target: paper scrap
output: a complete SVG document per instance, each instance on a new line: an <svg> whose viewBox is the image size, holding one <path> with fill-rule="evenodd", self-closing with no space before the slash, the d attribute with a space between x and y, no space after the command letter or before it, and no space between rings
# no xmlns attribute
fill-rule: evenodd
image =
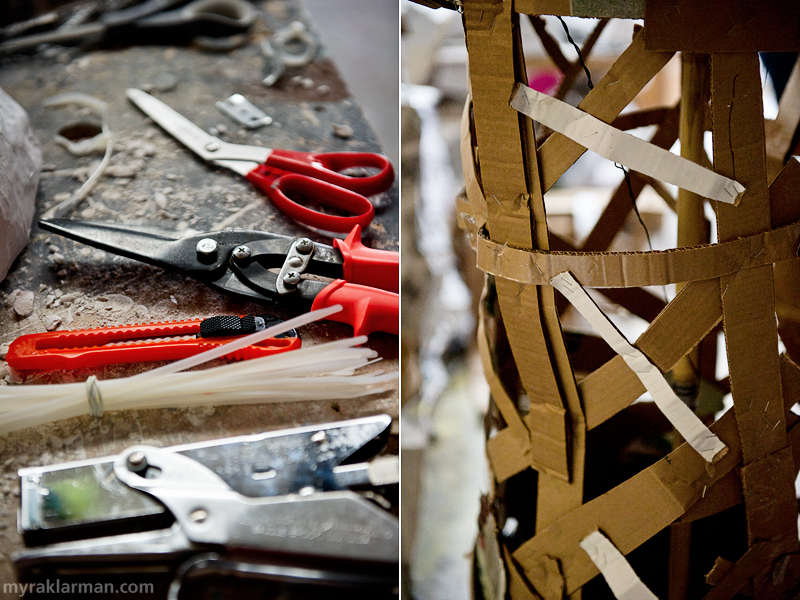
<svg viewBox="0 0 800 600"><path fill-rule="evenodd" d="M657 406L682 436L707 462L712 463L723 455L726 448L725 444L704 425L700 420L676 395L658 368L650 362L642 352L630 344L594 302L585 290L573 277L570 272L566 271L554 277L550 283L563 294L635 373L649 392Z"/></svg>
<svg viewBox="0 0 800 600"><path fill-rule="evenodd" d="M638 577L621 552L599 531L594 531L580 542L581 548L588 554L595 566L599 569L617 600L659 600Z"/></svg>
<svg viewBox="0 0 800 600"><path fill-rule="evenodd" d="M636 171L711 199L730 204L736 204L746 189L739 183L609 125L589 114L566 103L536 91L522 84L516 84L510 103L512 107L534 120L566 136L575 142L600 155Z"/></svg>

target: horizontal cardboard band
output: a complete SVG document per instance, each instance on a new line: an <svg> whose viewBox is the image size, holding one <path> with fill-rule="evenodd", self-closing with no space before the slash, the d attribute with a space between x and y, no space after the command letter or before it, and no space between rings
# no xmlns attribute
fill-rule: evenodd
<svg viewBox="0 0 800 600"><path fill-rule="evenodd" d="M598 2L590 0L516 0L514 7L516 11L526 14L572 16L590 18L613 18L640 19L644 18L645 10L644 0L619 0L612 2Z"/></svg>
<svg viewBox="0 0 800 600"><path fill-rule="evenodd" d="M787 226L727 242L653 252L610 252L594 253L550 252L539 250L523 250L495 242L488 238L483 229L477 236L477 266L482 270L496 276L526 284L544 285L561 272L570 271L583 286L591 288L617 288L655 286L699 280L713 279L738 273L741 269L761 266L796 258L800 237L800 220Z"/></svg>

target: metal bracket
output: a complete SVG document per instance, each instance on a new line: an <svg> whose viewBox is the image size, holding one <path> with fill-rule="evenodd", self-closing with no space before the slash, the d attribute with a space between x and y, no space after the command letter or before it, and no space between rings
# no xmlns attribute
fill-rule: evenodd
<svg viewBox="0 0 800 600"><path fill-rule="evenodd" d="M225 100L216 102L216 106L219 110L239 123L249 129L255 129L272 123L273 119L253 104L240 94L234 94Z"/></svg>
<svg viewBox="0 0 800 600"><path fill-rule="evenodd" d="M276 288L278 293L282 295L288 294L294 292L301 279L301 275L305 272L314 253L315 245L313 241L307 238L300 238L294 242L287 253L286 258L277 278Z"/></svg>

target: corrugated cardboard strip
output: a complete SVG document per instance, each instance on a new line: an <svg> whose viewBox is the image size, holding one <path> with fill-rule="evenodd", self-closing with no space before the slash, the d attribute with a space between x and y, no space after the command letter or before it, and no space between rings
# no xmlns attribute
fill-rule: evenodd
<svg viewBox="0 0 800 600"><path fill-rule="evenodd" d="M494 303L481 317L478 346L496 409L496 432L486 446L498 490L497 505L503 507L512 480L531 468L539 472L534 495L514 499L513 505L535 507L535 535L510 548L499 536L511 598L578 599L583 586L599 574L598 565L619 564L622 571L603 569L618 597L646 593L621 558L678 521L691 544L692 527L743 502L749 551L734 557L724 547L709 561L711 598L727 600L744 588L764 600L800 593L799 555L794 479L800 454L800 419L787 411L800 397L800 368L788 357L779 357L774 275L790 265L800 275L800 160L785 161L800 124L800 67L795 70L777 119L765 130L757 56L748 45L769 34L729 30L730 40L712 40L702 29L716 31L725 21L716 14L706 15L702 3L677 2L684 14L670 24L670 7L650 0L644 28L576 109L526 90L517 13L607 16L641 8L642 2L598 3L563 0L463 0L472 94L462 118L462 157L466 188L457 201L459 223L477 251L477 266L487 273L486 296ZM675 203L660 182L667 180L717 200L718 242L658 252L606 252L632 210L627 186L620 185L582 248L547 232L544 195L588 147L616 161L630 164L634 198L648 184L673 207ZM625 410L648 389L658 402L691 443L678 441L667 455L617 485L584 496L587 434L600 435L603 424L631 413ZM711 119L700 124L714 132L713 168L703 153L695 164L667 152L679 134L676 106L620 114L677 51L718 52L711 56ZM714 379L715 347L721 323L726 339L730 377L714 384L731 390L735 406L712 424L702 423L666 384L665 374L698 345L712 350L696 367L703 377ZM576 382L551 281L592 315L590 321L618 354ZM581 287L594 288L651 323L632 345L615 329ZM790 288L797 280L788 270L778 294L780 327L790 356L800 354L800 295ZM777 34L764 44L794 44L796 23L768 23L761 17L779 10L771 5L752 22ZM515 104L555 131L537 146L531 120L520 116L507 101L517 91ZM641 287L686 283L668 304ZM650 142L632 138L622 131L646 124L658 126ZM739 3L729 11L737 27L748 27ZM506 512L496 513L499 529Z"/></svg>

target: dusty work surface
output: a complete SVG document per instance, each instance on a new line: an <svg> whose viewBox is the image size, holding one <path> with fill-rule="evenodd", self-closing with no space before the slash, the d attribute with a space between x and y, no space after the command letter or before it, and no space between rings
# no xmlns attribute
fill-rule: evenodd
<svg viewBox="0 0 800 600"><path fill-rule="evenodd" d="M210 53L194 47L158 46L59 50L9 61L0 68L0 86L27 110L43 146L44 166L37 199L37 216L78 188L101 156L75 157L53 141L62 127L81 121L100 122L90 111L76 107L44 107L43 99L65 92L83 92L108 102L107 123L115 137L111 167L86 200L71 213L71 218L204 231L232 226L308 237L327 244L332 240L305 229L284 216L267 198L235 173L207 166L143 115L123 94L127 87L147 89L200 126L231 142L308 151L380 151L377 141L323 49L311 66L292 70L272 89L261 85L263 61L258 42L270 32L261 21L245 46L226 53ZM17 335L55 329L70 329L235 314L269 313L286 319L294 312L261 306L225 296L183 276L112 255L33 228L30 243L0 286L0 344L9 344ZM397 390L363 399L106 413L102 418L82 417L14 433L0 441L0 582L15 580L9 557L23 543L16 531L16 513L19 503L18 468L114 454L133 444L170 445L382 413L398 416ZM398 250L397 184L388 192L372 198L376 206L376 218L365 234L363 243L379 249ZM217 110L214 103L239 92L274 118L273 125L249 132ZM299 330L304 345L352 336L351 327L326 321ZM379 368L397 371L397 337L374 333L368 345L385 358ZM264 3L275 23L286 24L301 14L294 2ZM30 379L28 383L84 382L90 370L50 374ZM100 368L94 373L101 379L136 373L154 365ZM22 317L12 306L19 292L34 292L31 315Z"/></svg>

